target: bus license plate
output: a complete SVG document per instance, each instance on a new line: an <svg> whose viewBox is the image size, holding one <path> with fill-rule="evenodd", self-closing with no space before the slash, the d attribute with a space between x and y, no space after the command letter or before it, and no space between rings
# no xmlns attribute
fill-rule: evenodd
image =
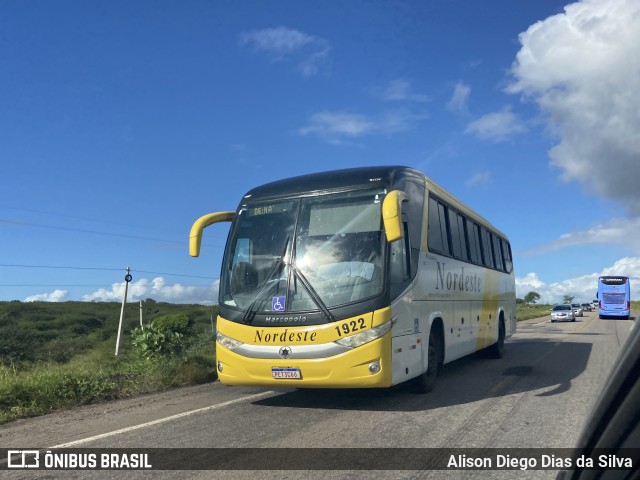
<svg viewBox="0 0 640 480"><path fill-rule="evenodd" d="M300 369L296 368L280 368L272 367L272 375L274 379L302 379Z"/></svg>

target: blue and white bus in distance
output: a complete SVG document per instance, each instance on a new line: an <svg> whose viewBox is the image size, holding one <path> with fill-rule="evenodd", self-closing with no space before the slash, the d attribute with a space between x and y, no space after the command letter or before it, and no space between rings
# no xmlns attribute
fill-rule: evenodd
<svg viewBox="0 0 640 480"><path fill-rule="evenodd" d="M600 276L598 282L598 308L599 318L612 317L620 317L624 319L628 319L630 314L630 283L628 277L620 276Z"/></svg>

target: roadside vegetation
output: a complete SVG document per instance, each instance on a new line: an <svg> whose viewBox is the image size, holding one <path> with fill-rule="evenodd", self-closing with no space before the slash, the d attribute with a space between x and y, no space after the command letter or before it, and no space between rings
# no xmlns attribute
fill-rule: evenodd
<svg viewBox="0 0 640 480"><path fill-rule="evenodd" d="M526 320L540 317L549 316L552 305L546 304L541 304L531 305L522 303L516 305L516 317L518 321Z"/></svg>
<svg viewBox="0 0 640 480"><path fill-rule="evenodd" d="M159 303L147 298L142 304L144 330L140 326L138 303L127 304L118 357L114 355L121 303L93 303L79 302L47 303L0 302L0 416L0 424L12 419L43 414L61 408L131 396L178 386L203 383L215 380L215 357L212 319L217 316L217 308L198 305L179 305Z"/></svg>
<svg viewBox="0 0 640 480"><path fill-rule="evenodd" d="M545 304L538 304L537 302L541 299L541 295L538 292L532 291L526 294L523 298L516 298L516 319L519 321L542 317L546 315L550 315L550 310L553 305Z"/></svg>

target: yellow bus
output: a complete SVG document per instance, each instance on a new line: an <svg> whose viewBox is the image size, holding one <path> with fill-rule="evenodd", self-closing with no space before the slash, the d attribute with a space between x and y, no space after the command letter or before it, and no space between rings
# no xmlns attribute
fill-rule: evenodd
<svg viewBox="0 0 640 480"><path fill-rule="evenodd" d="M389 387L412 379L419 391L431 391L442 365L482 349L499 358L503 356L505 340L516 330L515 287L511 248L507 237L483 218L420 172L412 168L395 166L337 170L285 179L254 188L243 196L235 212L218 212L202 216L194 223L190 235L190 254L198 257L204 228L217 222L231 222L220 274L216 344L218 377L223 384L326 388Z"/></svg>

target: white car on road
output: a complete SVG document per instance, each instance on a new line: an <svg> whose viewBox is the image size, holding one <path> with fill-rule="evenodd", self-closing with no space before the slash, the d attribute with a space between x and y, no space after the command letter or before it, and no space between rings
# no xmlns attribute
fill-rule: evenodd
<svg viewBox="0 0 640 480"><path fill-rule="evenodd" d="M575 322L575 316L574 311L571 304L560 304L553 307L551 311L551 322L554 323L558 321L568 321Z"/></svg>
<svg viewBox="0 0 640 480"><path fill-rule="evenodd" d="M574 314L575 316L579 316L582 317L584 313L583 309L581 305L577 303L571 304L571 306L573 308Z"/></svg>

